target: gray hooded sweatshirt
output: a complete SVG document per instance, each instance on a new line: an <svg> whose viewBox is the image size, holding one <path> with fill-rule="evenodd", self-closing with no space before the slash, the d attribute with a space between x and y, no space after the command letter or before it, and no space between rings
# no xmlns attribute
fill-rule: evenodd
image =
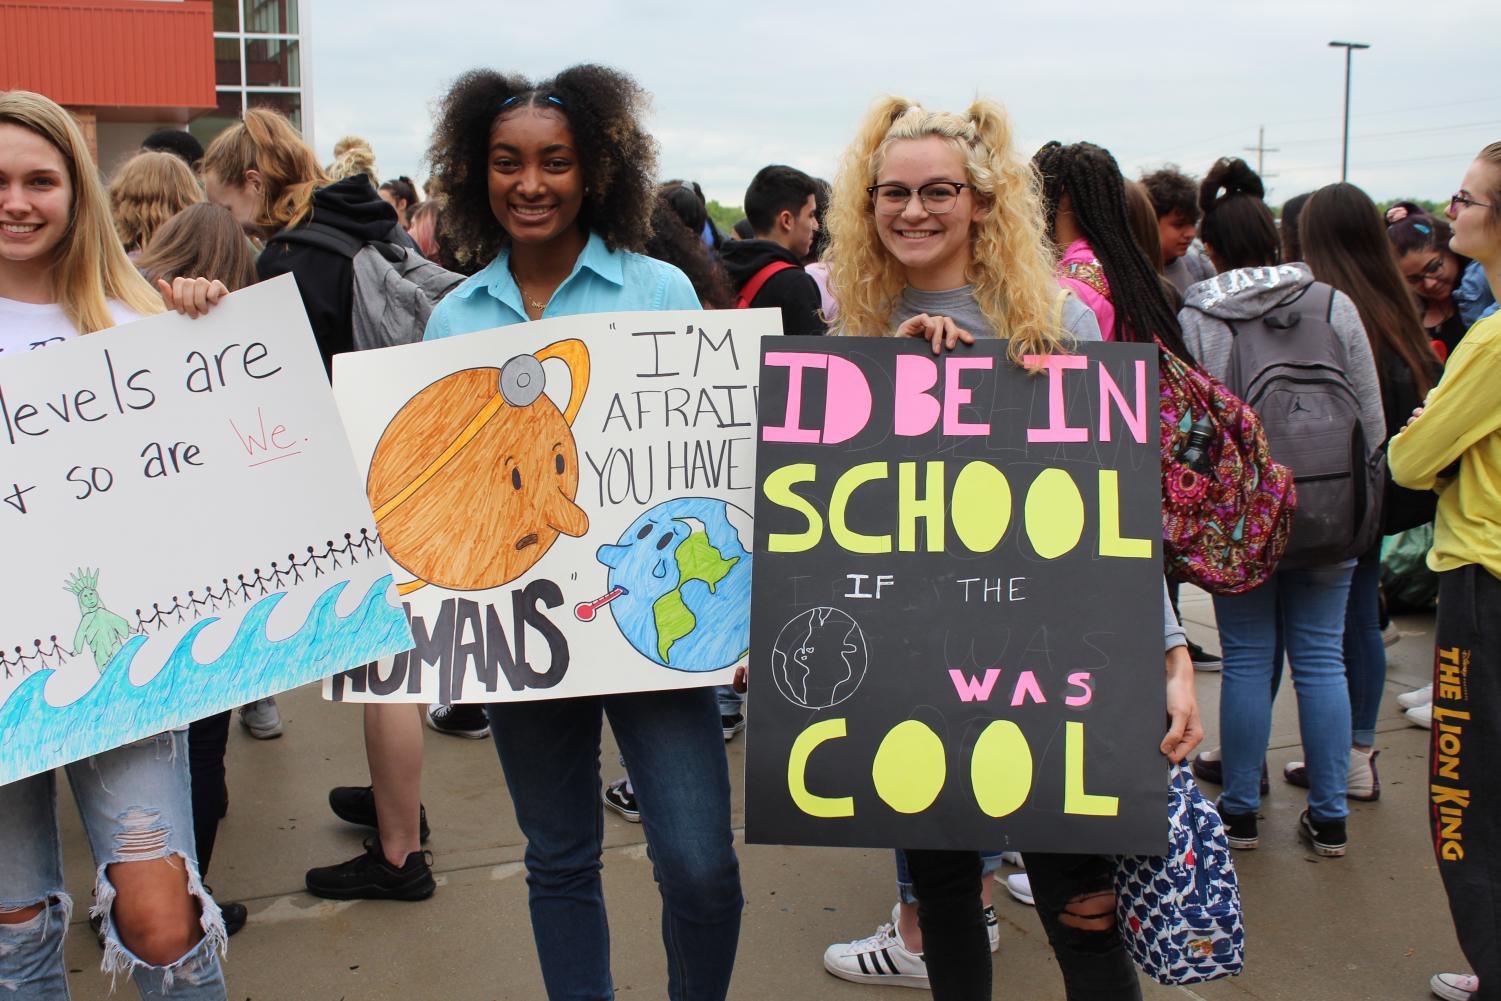
<svg viewBox="0 0 1501 1001"><path fill-rule="evenodd" d="M1224 272L1189 287L1179 317L1186 347L1206 370L1217 379L1224 381L1230 365L1232 334L1226 322L1257 318L1296 297L1315 282L1306 264L1292 263L1276 266L1245 268ZM1367 443L1387 440L1378 377L1368 339L1354 302L1337 290L1333 294L1330 322L1344 349L1347 360L1346 375L1361 405L1361 420Z"/></svg>

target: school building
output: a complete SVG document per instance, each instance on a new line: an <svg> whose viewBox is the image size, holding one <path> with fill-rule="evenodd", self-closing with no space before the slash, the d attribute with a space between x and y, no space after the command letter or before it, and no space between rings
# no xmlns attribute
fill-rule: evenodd
<svg viewBox="0 0 1501 1001"><path fill-rule="evenodd" d="M308 86L308 30L311 0L0 0L0 37L8 41L0 58L0 89L27 89L43 93L69 109L80 122L105 174L136 150L144 136L161 127L187 128L205 143L250 107L265 106L284 111L312 142L312 95Z"/></svg>

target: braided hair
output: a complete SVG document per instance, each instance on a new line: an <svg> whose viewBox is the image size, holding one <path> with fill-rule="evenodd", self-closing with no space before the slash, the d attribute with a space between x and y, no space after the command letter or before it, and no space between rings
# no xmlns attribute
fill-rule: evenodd
<svg viewBox="0 0 1501 1001"><path fill-rule="evenodd" d="M1173 353L1190 364L1195 362L1183 342L1181 327L1151 263L1136 242L1128 220L1122 176L1110 151L1088 142L1065 145L1053 140L1042 147L1032 159L1041 180L1048 233L1055 241L1058 204L1065 193L1069 194L1075 219L1103 269L1117 317L1117 336L1120 340L1151 343L1154 335Z"/></svg>

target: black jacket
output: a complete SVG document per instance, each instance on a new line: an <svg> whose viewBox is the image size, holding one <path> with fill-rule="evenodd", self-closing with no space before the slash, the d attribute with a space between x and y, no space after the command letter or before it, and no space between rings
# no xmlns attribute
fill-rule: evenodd
<svg viewBox="0 0 1501 1001"><path fill-rule="evenodd" d="M817 284L802 268L797 258L788 250L770 239L726 241L720 252L728 277L737 294L765 266L776 261L785 261L796 266L777 272L767 281L751 303L751 307L776 307L781 308L784 334L792 335L820 335L826 332L825 322L817 315L822 303Z"/></svg>
<svg viewBox="0 0 1501 1001"><path fill-rule="evenodd" d="M332 355L353 350L352 320L353 270L350 258L318 247L271 242L258 258L257 271L260 281L290 272L294 275L323 360L330 373ZM407 243L393 207L381 200L365 174L328 185L314 193L310 219L339 229L361 240L379 240Z"/></svg>

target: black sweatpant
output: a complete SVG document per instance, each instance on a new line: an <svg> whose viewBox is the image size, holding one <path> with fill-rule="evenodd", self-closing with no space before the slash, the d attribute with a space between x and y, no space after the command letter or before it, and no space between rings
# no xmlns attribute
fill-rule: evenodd
<svg viewBox="0 0 1501 1001"><path fill-rule="evenodd" d="M1472 1001L1501 1001L1501 778L1501 641L1501 580L1474 564L1439 574L1430 764L1430 830L1459 943L1481 984Z"/></svg>
<svg viewBox="0 0 1501 1001"><path fill-rule="evenodd" d="M979 891L981 864L977 852L905 850L924 942L924 956L934 1001L990 1001L993 970ZM1068 1001L1139 1001L1141 994L1135 968L1115 928L1104 931L1085 931L1064 924L1058 919L1073 898L1113 889L1115 860L1102 856L1037 853L1023 853L1039 916L1063 975Z"/></svg>
<svg viewBox="0 0 1501 1001"><path fill-rule="evenodd" d="M189 764L194 833L200 874L206 877L212 856L219 824L227 809L227 789L224 763L232 711L226 711L191 723L189 729Z"/></svg>

